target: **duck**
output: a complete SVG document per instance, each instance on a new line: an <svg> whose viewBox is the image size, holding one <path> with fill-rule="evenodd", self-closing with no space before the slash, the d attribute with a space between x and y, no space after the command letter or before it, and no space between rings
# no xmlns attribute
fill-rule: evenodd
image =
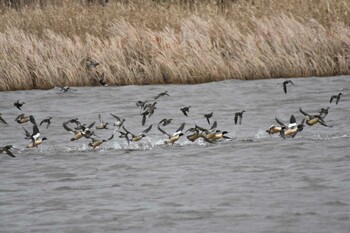
<svg viewBox="0 0 350 233"><path fill-rule="evenodd" d="M46 129L50 126L52 117L51 116L47 118L42 120L39 125L40 125L40 126L44 123L48 124L46 125Z"/></svg>
<svg viewBox="0 0 350 233"><path fill-rule="evenodd" d="M234 113L234 121L236 126L237 124L238 123L241 125L243 114L245 111L244 109L243 111Z"/></svg>
<svg viewBox="0 0 350 233"><path fill-rule="evenodd" d="M287 80L283 82L283 89L285 94L287 94L287 84L289 84L289 83L293 85L295 84L290 80Z"/></svg>
<svg viewBox="0 0 350 233"><path fill-rule="evenodd" d="M155 100L163 96L171 96L167 93L167 89L166 91L160 93L154 97L153 96L154 100Z"/></svg>
<svg viewBox="0 0 350 233"><path fill-rule="evenodd" d="M31 123L32 121L33 127L33 132L31 136L31 141L27 146L26 148L34 148L34 147L38 148L39 145L43 143L43 142L48 139L46 137L40 138L40 132L35 120L33 116L31 114L30 119Z"/></svg>
<svg viewBox="0 0 350 233"><path fill-rule="evenodd" d="M19 115L18 115L15 120L17 123L21 124L28 123L26 122L30 121L30 119L31 115L27 116L26 117L24 113L23 113Z"/></svg>
<svg viewBox="0 0 350 233"><path fill-rule="evenodd" d="M25 102L20 103L18 99L14 104L15 107L22 111L21 108L25 103Z"/></svg>
<svg viewBox="0 0 350 233"><path fill-rule="evenodd" d="M321 116L322 115L312 115L308 114L305 112L300 108L299 107L299 111L305 116L305 122L307 125L312 126L318 123L319 124L326 127L332 127L334 126L330 126L326 124L324 120Z"/></svg>
<svg viewBox="0 0 350 233"><path fill-rule="evenodd" d="M108 139L99 140L95 138L91 137L90 136L91 141L88 145L94 149L95 149L105 142L109 141L109 140L113 139L114 135L113 133Z"/></svg>
<svg viewBox="0 0 350 233"><path fill-rule="evenodd" d="M107 127L109 123L108 122L104 123L104 122L100 114L98 115L100 124L99 124L94 127L98 130L105 129L109 129Z"/></svg>
<svg viewBox="0 0 350 233"><path fill-rule="evenodd" d="M190 106L186 106L188 107L184 107L180 109L185 116L188 117L188 114L186 113L188 113L190 108L192 107Z"/></svg>
<svg viewBox="0 0 350 233"><path fill-rule="evenodd" d="M209 125L210 125L210 120L209 119L213 116L213 112L209 113L204 115L204 116L206 119Z"/></svg>
<svg viewBox="0 0 350 233"><path fill-rule="evenodd" d="M182 123L178 129L171 135L172 134L169 134L162 129L158 125L158 130L164 134L168 136L168 140L164 141L165 144L172 144L172 145L177 141L181 138L180 137L184 135L184 133L182 132L184 128L185 124L186 123Z"/></svg>
<svg viewBox="0 0 350 233"><path fill-rule="evenodd" d="M111 113L109 114L114 117L116 120L114 123L115 124L113 125L118 127L117 130L119 130L125 121L124 117L123 119L122 119L116 115Z"/></svg>
<svg viewBox="0 0 350 233"><path fill-rule="evenodd" d="M7 145L3 147L0 147L0 154L4 153L4 152L11 157L14 157L12 158L16 157L10 150L14 147L11 145Z"/></svg>
<svg viewBox="0 0 350 233"><path fill-rule="evenodd" d="M123 130L125 131L124 135L121 131L121 135L123 139L123 136L128 142L128 144L131 140L132 142L136 142L140 141L142 138L146 137L146 134L151 130L153 125L151 123L151 125L140 133L138 134L134 134L129 131L124 127L126 126L123 126Z"/></svg>
<svg viewBox="0 0 350 233"><path fill-rule="evenodd" d="M105 73L103 72L99 77L99 84L103 86L107 87L108 85L105 79Z"/></svg>
<svg viewBox="0 0 350 233"><path fill-rule="evenodd" d="M342 93L337 94L339 95L332 95L330 99L330 103L332 103L333 99L336 99L336 103L335 101L336 105L338 104L340 100L340 95L341 97Z"/></svg>
<svg viewBox="0 0 350 233"><path fill-rule="evenodd" d="M167 119L165 118L161 120L158 124L159 125L165 126L171 123L172 119Z"/></svg>
<svg viewBox="0 0 350 233"><path fill-rule="evenodd" d="M65 93L71 88L68 86L60 86L60 91L64 93Z"/></svg>
<svg viewBox="0 0 350 233"><path fill-rule="evenodd" d="M69 132L70 132L75 135L69 140L74 141L78 140L83 137L88 138L90 138L93 134L94 136L94 132L90 130L93 126L94 126L95 122L91 123L88 127L82 126L82 129L78 130L74 130L68 127L67 124L70 122L64 122L63 124L63 128Z"/></svg>
<svg viewBox="0 0 350 233"><path fill-rule="evenodd" d="M290 124L287 126L276 117L275 120L276 118L277 123L281 125L280 136L284 139L286 139L286 136L294 138L297 134L297 133L302 131L303 130L305 118L303 119L302 120L300 124L298 125L296 122L294 115L291 116Z"/></svg>

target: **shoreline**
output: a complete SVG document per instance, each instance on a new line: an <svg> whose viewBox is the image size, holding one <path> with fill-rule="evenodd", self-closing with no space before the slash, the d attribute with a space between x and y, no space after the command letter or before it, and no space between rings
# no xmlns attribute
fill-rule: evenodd
<svg viewBox="0 0 350 233"><path fill-rule="evenodd" d="M149 1L141 12L137 5L110 4L105 7L94 6L90 7L82 6L40 9L4 12L0 19L14 22L12 26L0 27L0 82L0 91L39 89L49 89L62 86L98 86L102 73L106 83L111 86L165 84L194 84L233 79L248 80L282 78L338 76L350 74L350 27L340 21L332 22L333 18L329 16L330 21L322 22L310 17L297 17L297 13L275 12L268 16L260 15L263 11L268 14L268 8L264 10L239 1L241 10L227 7L233 11L232 15L205 12L198 7L198 13L193 14L193 10L180 7L176 5L166 8L160 5L153 9ZM20 20L27 17L34 17L31 24L26 24ZM75 18L76 10L81 10L82 16L79 21ZM137 21L142 15L149 21L144 23ZM119 17L114 16L113 10L125 13ZM65 14L71 15L70 19L61 21ZM93 22L87 29L85 23ZM241 16L241 21L236 21L237 16ZM172 22L165 13L173 17ZM262 0L255 4L263 4ZM277 5L279 1L271 1Z"/></svg>

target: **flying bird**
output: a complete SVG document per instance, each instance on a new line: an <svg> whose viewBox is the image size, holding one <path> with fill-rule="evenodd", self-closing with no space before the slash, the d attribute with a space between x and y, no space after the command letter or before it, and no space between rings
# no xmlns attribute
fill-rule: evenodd
<svg viewBox="0 0 350 233"><path fill-rule="evenodd" d="M210 120L209 119L213 116L213 112L209 113L204 115L204 116L207 120L207 121L210 126Z"/></svg>
<svg viewBox="0 0 350 233"><path fill-rule="evenodd" d="M0 154L4 153L4 152L11 157L17 157L9 150L13 148L13 146L11 145L7 145L3 147L0 147Z"/></svg>
<svg viewBox="0 0 350 233"><path fill-rule="evenodd" d="M283 89L285 94L287 94L287 84L289 83L293 85L295 84L290 80L287 80L283 82Z"/></svg>
<svg viewBox="0 0 350 233"><path fill-rule="evenodd" d="M337 94L339 95L332 95L330 99L330 103L332 103L333 99L336 99L336 104L338 104L340 100L340 95L341 97L342 93Z"/></svg>
<svg viewBox="0 0 350 233"><path fill-rule="evenodd" d="M188 117L187 113L188 113L191 106L186 106L188 107L184 107L180 109L184 115Z"/></svg>
<svg viewBox="0 0 350 233"><path fill-rule="evenodd" d="M155 100L161 97L162 96L166 96L164 95L171 96L166 92L168 91L165 91L158 94L158 95L154 97Z"/></svg>
<svg viewBox="0 0 350 233"><path fill-rule="evenodd" d="M47 123L46 129L50 126L52 117L49 117L41 121L40 126L44 123Z"/></svg>
<svg viewBox="0 0 350 233"><path fill-rule="evenodd" d="M18 99L14 104L14 106L18 108L18 109L22 111L21 108L25 103L25 102L20 103Z"/></svg>
<svg viewBox="0 0 350 233"><path fill-rule="evenodd" d="M241 124L242 120L243 114L245 111L244 109L243 111L234 113L235 117L234 118L235 126L237 123Z"/></svg>
<svg viewBox="0 0 350 233"><path fill-rule="evenodd" d="M114 117L116 120L114 123L114 127L115 126L119 127L115 130L119 130L120 128L123 124L125 120L126 119L122 119L116 115L115 115L111 113L109 114Z"/></svg>

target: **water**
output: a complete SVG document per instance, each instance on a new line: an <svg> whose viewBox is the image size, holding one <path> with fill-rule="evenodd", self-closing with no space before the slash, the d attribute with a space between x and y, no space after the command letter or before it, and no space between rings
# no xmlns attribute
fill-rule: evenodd
<svg viewBox="0 0 350 233"><path fill-rule="evenodd" d="M349 137L350 126L349 77L292 79L295 85L288 87L288 94L283 94L282 79L253 81L241 81L233 80L196 85L175 85L108 87L83 87L62 94L59 89L7 92L1 92L0 112L9 125L0 125L1 135L1 145L12 144L19 149L13 151L17 157L12 158L3 153L0 158L1 167L0 174L0 232L204 232L350 232L350 168ZM110 113L126 118L125 127L135 133L139 133L150 124L155 124L165 117L174 119L171 125L163 128L172 134L184 121L189 128L196 123L204 127L208 126L203 115L212 111L220 129L228 131L233 140L210 144L200 141L192 143L182 138L172 146L162 144L166 138L154 127L147 137L139 142L129 145L116 134L115 138L95 150L88 147L88 138L70 142L71 134L63 129L62 122L76 117L88 124L97 120L100 113L106 122L114 123ZM334 128L327 128L320 125L308 126L293 139L284 140L278 135L270 136L264 132L271 124L275 124L275 116L286 122L293 113L299 123L302 118L298 107L309 113L316 113L318 109L327 106L331 108L326 120ZM49 139L37 148L25 149L29 141L24 139L22 127L12 120L20 113L12 104L19 99L26 102L22 109L27 114L33 114L38 122L48 116L54 117L50 128L40 127L41 134ZM159 97L155 114L142 127L139 110L134 103L138 100L148 99L167 89L171 97ZM243 116L242 125L234 125L233 112L246 110ZM329 103L330 96L343 92L339 105ZM102 138L109 138L114 127L108 130L95 132ZM185 117L178 109L191 105L189 117ZM23 125L31 131L31 123Z"/></svg>

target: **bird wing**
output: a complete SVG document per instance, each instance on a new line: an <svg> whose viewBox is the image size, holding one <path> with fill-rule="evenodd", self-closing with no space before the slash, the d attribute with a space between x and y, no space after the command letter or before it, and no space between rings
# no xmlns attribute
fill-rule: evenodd
<svg viewBox="0 0 350 233"><path fill-rule="evenodd" d="M151 123L151 125L141 133L145 134L148 133L152 128L153 125Z"/></svg>
<svg viewBox="0 0 350 233"><path fill-rule="evenodd" d="M73 132L72 128L71 130L66 124L68 123L63 123L63 128L68 131L71 132Z"/></svg>
<svg viewBox="0 0 350 233"><path fill-rule="evenodd" d="M142 112L142 126L145 124L146 120L146 115L148 115L148 112L144 112L143 114Z"/></svg>
<svg viewBox="0 0 350 233"><path fill-rule="evenodd" d="M32 135L28 132L30 131L27 131L22 125L23 130L25 131L25 135L26 137L30 137Z"/></svg>
<svg viewBox="0 0 350 233"><path fill-rule="evenodd" d="M282 127L286 127L284 123L282 122L276 117L275 119L277 123L281 125Z"/></svg>
<svg viewBox="0 0 350 233"><path fill-rule="evenodd" d="M234 119L235 125L237 124L238 120L238 114L236 112L235 115Z"/></svg>
<svg viewBox="0 0 350 233"><path fill-rule="evenodd" d="M92 128L95 124L95 122L91 123L90 125L87 125L89 126L84 129L87 130L88 130Z"/></svg>
<svg viewBox="0 0 350 233"><path fill-rule="evenodd" d="M19 115L15 118L15 121L17 121L21 118L24 117L24 113L23 113Z"/></svg>
<svg viewBox="0 0 350 233"><path fill-rule="evenodd" d="M119 121L120 121L120 118L117 116L111 113L109 114L112 116Z"/></svg>
<svg viewBox="0 0 350 233"><path fill-rule="evenodd" d="M216 127L217 129L217 123L218 122L214 121L210 129L211 130L215 129Z"/></svg>
<svg viewBox="0 0 350 233"><path fill-rule="evenodd" d="M158 128L158 130L169 137L171 137L171 135L166 132L162 129L161 130L160 126L156 127Z"/></svg>
<svg viewBox="0 0 350 233"><path fill-rule="evenodd" d="M332 97L331 95L330 102L331 104L333 100L333 99L338 97L334 95Z"/></svg>
<svg viewBox="0 0 350 233"><path fill-rule="evenodd" d="M182 111L185 116L188 116L185 108L181 108L180 110Z"/></svg>
<svg viewBox="0 0 350 233"><path fill-rule="evenodd" d="M290 120L290 122L291 124L296 123L296 120L294 115L291 115Z"/></svg>
<svg viewBox="0 0 350 233"><path fill-rule="evenodd" d="M340 96L338 95L336 100L336 104L338 104L340 99Z"/></svg>
<svg viewBox="0 0 350 233"><path fill-rule="evenodd" d="M186 123L182 123L180 127L175 131L178 132L182 132L184 128L185 124Z"/></svg>
<svg viewBox="0 0 350 233"><path fill-rule="evenodd" d="M32 124L36 125L36 123L35 119L33 115L30 115L30 120Z"/></svg>
<svg viewBox="0 0 350 233"><path fill-rule="evenodd" d="M9 156L14 157L16 157L11 151L7 149L6 152Z"/></svg>
<svg viewBox="0 0 350 233"><path fill-rule="evenodd" d="M287 88L286 83L283 83L283 88L285 95L287 92Z"/></svg>
<svg viewBox="0 0 350 233"><path fill-rule="evenodd" d="M113 133L107 140L109 141L109 140L113 139L114 135Z"/></svg>
<svg viewBox="0 0 350 233"><path fill-rule="evenodd" d="M4 123L4 124L8 124L7 123L0 115L0 121Z"/></svg>
<svg viewBox="0 0 350 233"><path fill-rule="evenodd" d="M299 111L305 116L312 117L310 115L305 112L300 108L299 107Z"/></svg>

